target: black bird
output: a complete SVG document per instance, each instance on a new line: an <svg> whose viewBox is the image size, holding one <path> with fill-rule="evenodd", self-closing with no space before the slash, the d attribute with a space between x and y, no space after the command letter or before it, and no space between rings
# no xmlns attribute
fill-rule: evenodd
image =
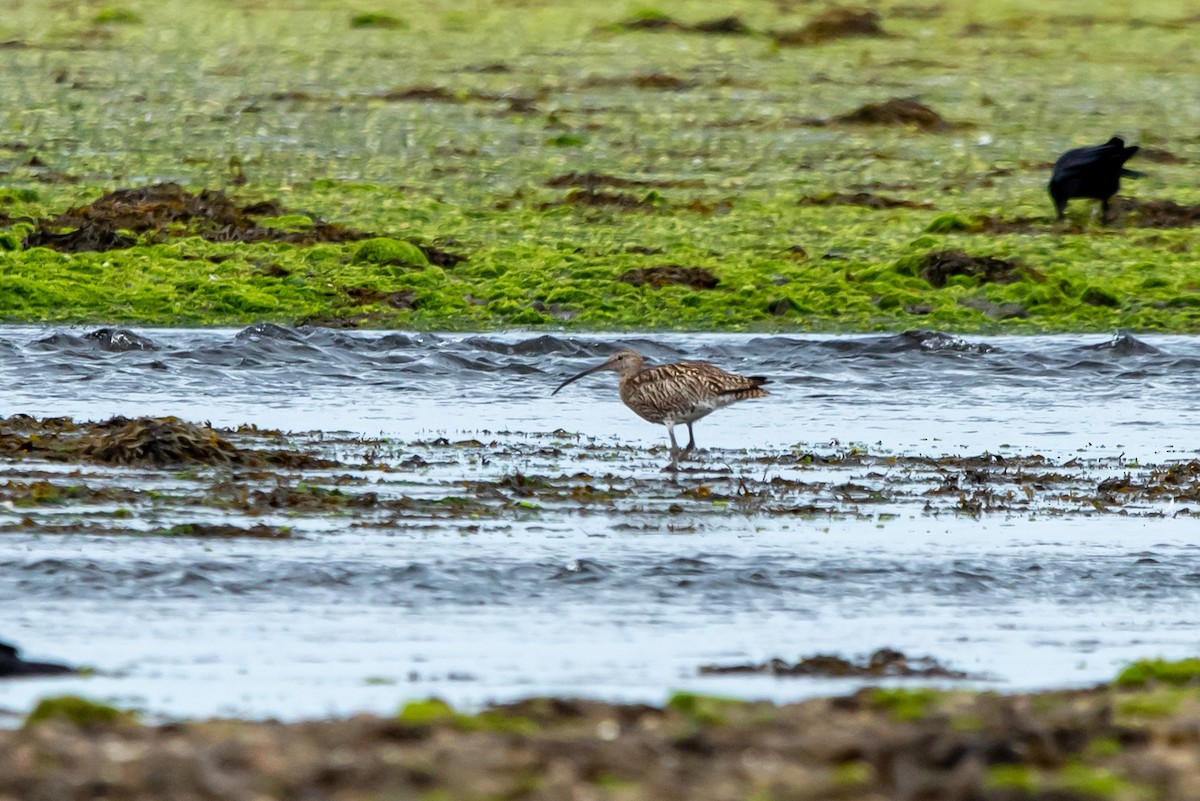
<svg viewBox="0 0 1200 801"><path fill-rule="evenodd" d="M19 655L18 649L11 645L0 641L0 678L18 676L55 675L76 674L76 669L61 664L27 661L22 659Z"/></svg>
<svg viewBox="0 0 1200 801"><path fill-rule="evenodd" d="M1122 139L1114 136L1106 144L1069 150L1055 161L1049 187L1049 192L1054 202L1059 220L1063 219L1068 200L1072 198L1091 198L1101 200L1101 222L1106 223L1108 219L1109 200L1118 190L1121 177L1142 177L1142 173L1124 168L1123 164L1139 150L1138 146L1126 147Z"/></svg>

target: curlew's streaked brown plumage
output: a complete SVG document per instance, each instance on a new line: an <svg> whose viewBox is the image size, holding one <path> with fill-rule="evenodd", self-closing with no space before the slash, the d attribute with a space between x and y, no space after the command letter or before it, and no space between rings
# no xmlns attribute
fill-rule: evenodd
<svg viewBox="0 0 1200 801"><path fill-rule="evenodd" d="M667 426L671 444L672 461L676 462L680 454L692 451L695 447L693 423L711 412L740 400L768 396L769 392L761 387L769 381L765 377L735 375L706 362L691 361L646 367L642 356L631 350L621 350L609 357L604 363L588 369L562 382L551 395L576 380L600 371L613 371L619 375L619 391L621 399L628 408L647 421ZM685 423L689 433L689 442L681 452L675 439L674 426Z"/></svg>

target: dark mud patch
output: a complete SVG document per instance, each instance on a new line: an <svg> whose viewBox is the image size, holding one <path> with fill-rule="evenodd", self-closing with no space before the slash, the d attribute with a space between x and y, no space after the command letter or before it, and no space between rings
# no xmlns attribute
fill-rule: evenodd
<svg viewBox="0 0 1200 801"><path fill-rule="evenodd" d="M458 103L463 102L464 98L443 87L433 86L413 86L393 88L371 96L377 99L390 102L403 102L407 101L426 102Z"/></svg>
<svg viewBox="0 0 1200 801"><path fill-rule="evenodd" d="M802 658L793 664L777 658L764 663L729 665L701 665L698 670L699 675L761 674L780 677L863 678L891 678L895 677L964 679L971 678L968 674L945 667L931 657L911 658L898 651L885 648L876 651L864 660L853 661L834 655L818 655Z"/></svg>
<svg viewBox="0 0 1200 801"><path fill-rule="evenodd" d="M564 206L599 208L613 208L628 211L650 212L655 210L662 204L662 200L655 193L639 196L625 192L610 192L587 188L578 188L570 190L561 200L544 203L539 206L541 210Z"/></svg>
<svg viewBox="0 0 1200 801"><path fill-rule="evenodd" d="M368 99L390 102L424 102L454 104L461 104L470 102L497 103L504 107L499 110L501 115L511 114L524 115L539 113L538 100L546 97L549 90L543 90L532 95L509 92L491 92L475 89L463 91L453 91L444 87L432 86L413 86L393 89L368 95Z"/></svg>
<svg viewBox="0 0 1200 801"><path fill-rule="evenodd" d="M962 222L958 229L971 233L1002 234L1032 234L1043 233L1053 230L1052 221L1049 217L1041 218L1036 217L1004 218L984 215L974 217L967 221Z"/></svg>
<svg viewBox="0 0 1200 801"><path fill-rule="evenodd" d="M358 241L377 235L314 219L310 227L293 231L260 226L254 218L261 216L277 216L287 211L274 201L257 202L241 206L221 191L206 189L193 194L174 182L139 188L118 190L104 195L91 203L70 209L51 220L42 220L23 243L26 248L42 246L65 252L98 251L129 248L139 244L139 234L157 242L172 236L196 235L213 242L274 242L301 245Z"/></svg>
<svg viewBox="0 0 1200 801"><path fill-rule="evenodd" d="M592 172L582 173L573 171L552 177L545 182L545 186L552 188L579 188L594 191L602 187L617 188L662 188L703 187L705 182L697 180L682 180L638 178L634 179Z"/></svg>
<svg viewBox="0 0 1200 801"><path fill-rule="evenodd" d="M411 310L417 308L419 302L414 291L410 290L404 290L388 292L369 287L348 287L345 291L350 300L357 305L382 305L401 310Z"/></svg>
<svg viewBox="0 0 1200 801"><path fill-rule="evenodd" d="M419 241L407 240L421 251L429 263L435 266L446 268L451 268L469 259L467 255L458 252L443 249L441 245L457 248L461 247L461 243L451 237L443 240L434 240L439 244L429 244Z"/></svg>
<svg viewBox="0 0 1200 801"><path fill-rule="evenodd" d="M1014 261L985 256L972 256L962 251L940 251L926 254L921 260L920 277L936 288L943 288L950 278L956 276L967 276L981 283L1009 284L1028 278L1040 281L1045 278L1027 266Z"/></svg>
<svg viewBox="0 0 1200 801"><path fill-rule="evenodd" d="M596 76L585 80L582 85L586 88L611 88L630 87L642 90L673 91L684 91L694 88L699 85L697 81L687 79L666 73L655 72L653 73L641 73L625 76Z"/></svg>
<svg viewBox="0 0 1200 801"><path fill-rule="evenodd" d="M636 286L649 286L657 288L673 285L687 286L697 290L707 290L715 288L719 282L718 277L705 268L669 264L654 267L633 269L622 274L616 280Z"/></svg>
<svg viewBox="0 0 1200 801"><path fill-rule="evenodd" d="M1145 228L1160 228L1164 229L1193 227L1200 224L1200 205L1184 205L1168 199L1148 200L1144 201L1130 198L1119 198L1112 204L1115 216L1125 217L1127 225Z"/></svg>
<svg viewBox="0 0 1200 801"><path fill-rule="evenodd" d="M1187 159L1178 155L1171 151L1162 148L1142 147L1138 150L1138 158L1143 161L1162 164L1180 164L1187 163Z"/></svg>
<svg viewBox="0 0 1200 801"><path fill-rule="evenodd" d="M63 675L73 674L77 672L74 668L61 664L25 660L21 658L19 651L16 647L7 643L0 641L0 678Z"/></svg>
<svg viewBox="0 0 1200 801"><path fill-rule="evenodd" d="M618 22L615 27L622 31L643 31L682 32L715 35L749 35L755 32L739 17L734 15L707 20L692 24L684 23L664 14L648 13Z"/></svg>
<svg viewBox="0 0 1200 801"><path fill-rule="evenodd" d="M888 12L891 17L904 19L919 20L929 20L936 19L944 15L946 8L945 4L922 5L911 4L913 5L897 5L890 8Z"/></svg>
<svg viewBox="0 0 1200 801"><path fill-rule="evenodd" d="M371 313L357 313L353 314L334 314L314 315L297 318L292 322L296 328L343 330L359 329L365 326L380 324L384 322L382 315Z"/></svg>
<svg viewBox="0 0 1200 801"><path fill-rule="evenodd" d="M886 125L909 126L928 132L937 132L963 127L963 123L949 122L928 106L911 99L901 98L892 98L881 103L868 103L852 111L831 118L829 122L846 125Z"/></svg>
<svg viewBox="0 0 1200 801"><path fill-rule="evenodd" d="M926 209L934 208L932 204L884 196L868 192L844 193L835 192L817 196L805 196L798 201L798 205L805 206L858 206L878 210L897 208Z"/></svg>
<svg viewBox="0 0 1200 801"><path fill-rule="evenodd" d="M811 46L842 38L885 37L889 35L883 28L879 14L875 11L844 8L832 8L814 18L797 30L774 32L773 37L780 46Z"/></svg>
<svg viewBox="0 0 1200 801"><path fill-rule="evenodd" d="M97 721L62 716L0 731L0 793L15 798L83 798L102 786L109 797L140 799L213 797L251 798L265 791L278 798L335 798L354 801L376 798L604 798L599 788L620 788L620 797L699 801L764 797L796 799L937 799L941 801L1003 801L1020 798L1066 801L1100 798L1152 798L1185 801L1200 778L1195 759L1200 709L1182 696L1165 709L1156 690L1102 688L1023 695L870 687L849 696L782 705L678 693L664 707L563 698L531 698L465 715L437 699L411 702L393 716L358 715L344 719L293 723L210 720L148 726L116 711Z"/></svg>

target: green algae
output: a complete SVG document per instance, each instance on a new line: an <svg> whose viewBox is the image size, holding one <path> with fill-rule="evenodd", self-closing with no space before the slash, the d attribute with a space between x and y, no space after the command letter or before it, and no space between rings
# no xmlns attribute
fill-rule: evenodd
<svg viewBox="0 0 1200 801"><path fill-rule="evenodd" d="M1140 660L1124 668L1113 681L1117 687L1143 687L1154 684L1161 684L1179 686L1194 684L1200 681L1200 658L1188 658L1183 660L1173 661L1158 659L1148 659Z"/></svg>
<svg viewBox="0 0 1200 801"><path fill-rule="evenodd" d="M934 710L944 697L944 693L930 688L875 688L870 695L870 704L876 708L886 710L893 719L899 721L921 720Z"/></svg>
<svg viewBox="0 0 1200 801"><path fill-rule="evenodd" d="M97 729L123 723L134 723L138 720L136 713L123 710L74 695L62 695L42 699L25 718L25 726L33 726L50 720L62 720L84 729Z"/></svg>
<svg viewBox="0 0 1200 801"><path fill-rule="evenodd" d="M1184 699L1190 696L1180 689L1168 692L1144 693L1129 697L1119 698L1116 703L1115 712L1120 719L1155 718L1169 717L1177 711Z"/></svg>
<svg viewBox="0 0 1200 801"><path fill-rule="evenodd" d="M403 19L389 14L378 12L364 12L352 16L350 23L351 27L358 28L405 29L409 27L407 22Z"/></svg>
<svg viewBox="0 0 1200 801"><path fill-rule="evenodd" d="M537 723L526 717L495 708L485 709L473 715L457 712L447 703L437 698L407 702L396 716L397 723L414 727L426 727L439 724L448 724L460 731L506 734L529 735L536 733L540 728Z"/></svg>
<svg viewBox="0 0 1200 801"><path fill-rule="evenodd" d="M107 7L99 10L92 19L98 25L120 24L125 25L132 25L141 24L143 20L140 14L130 9L119 7Z"/></svg>
<svg viewBox="0 0 1200 801"><path fill-rule="evenodd" d="M138 25L107 25L105 46L80 50L90 30L45 0L22 5L0 28L32 46L8 50L0 87L5 184L0 193L0 315L8 322L116 322L164 325L235 325L261 320L432 329L529 328L854 331L935 328L967 332L1200 331L1200 231L1139 228L1130 214L1103 228L1088 202L1073 203L1067 223L1055 224L1045 189L1049 162L1065 148L1107 138L1114 128L1175 158L1138 165L1151 175L1124 188L1125 195L1200 203L1192 173L1200 154L1188 123L1200 103L1190 88L1196 52L1173 4L1153 0L1131 21L1113 0L1089 8L1086 23L1067 0L1054 0L1031 10L1015 0L980 7L953 0L919 20L879 10L888 38L836 40L808 48L770 49L760 37L705 37L667 24L652 35L613 35L614 9L541 0L516 7L489 3L463 20L442 9L406 8L405 91L387 90L400 54L347 22L344 9L254 7L226 21L174 0ZM470 257L454 267L389 272L381 267L425 266L411 253L383 266L364 244L314 245L211 243L174 234L118 251L69 255L19 245L21 227L140 180L182 180L192 189L224 187L246 201L278 199L289 213L269 220L285 230L304 230L304 220L332 220L400 242L446 244ZM1018 260L1043 277L1003 285L957 280L937 289L906 271L905 259L948 248ZM810 123L875 101L883 83L973 127L916 135L901 126L832 127ZM572 171L654 183L654 202L628 207L570 202L546 181ZM615 280L625 271L674 263L703 267L720 279L714 289L629 287ZM755 30L789 30L803 21L787 9L737 2L725 9ZM932 208L801 205L800 199L879 190ZM703 19L712 7L695 1L670 7L679 18ZM321 58L320 74L300 65L297 52ZM670 23L663 10L651 9L633 18ZM362 12L362 27L378 27L387 15ZM655 75L680 79L678 88L653 88ZM61 71L62 82L44 81L47 69ZM362 303L362 286L383 294Z"/></svg>
<svg viewBox="0 0 1200 801"><path fill-rule="evenodd" d="M707 726L721 725L727 720L731 712L745 707L747 702L737 699L686 692L678 692L671 695L664 708L680 713L696 725Z"/></svg>

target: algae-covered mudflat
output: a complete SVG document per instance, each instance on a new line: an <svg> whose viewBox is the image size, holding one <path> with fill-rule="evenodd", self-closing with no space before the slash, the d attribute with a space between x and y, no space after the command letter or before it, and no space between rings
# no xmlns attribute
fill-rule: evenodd
<svg viewBox="0 0 1200 801"><path fill-rule="evenodd" d="M33 0L5 12L0 28L0 316L9 321L132 322L161 325L285 323L436 329L549 326L581 329L852 330L927 328L1016 332L1128 329L1186 332L1200 329L1200 269L1196 259L1200 112L1198 18L1178 3L1068 2L882 2L854 13L811 3L375 2L64 4ZM1142 146L1112 225L1102 226L1091 201L1075 200L1065 222L1056 224L1045 188L1053 158L1070 147L1101 142L1115 133Z"/></svg>

